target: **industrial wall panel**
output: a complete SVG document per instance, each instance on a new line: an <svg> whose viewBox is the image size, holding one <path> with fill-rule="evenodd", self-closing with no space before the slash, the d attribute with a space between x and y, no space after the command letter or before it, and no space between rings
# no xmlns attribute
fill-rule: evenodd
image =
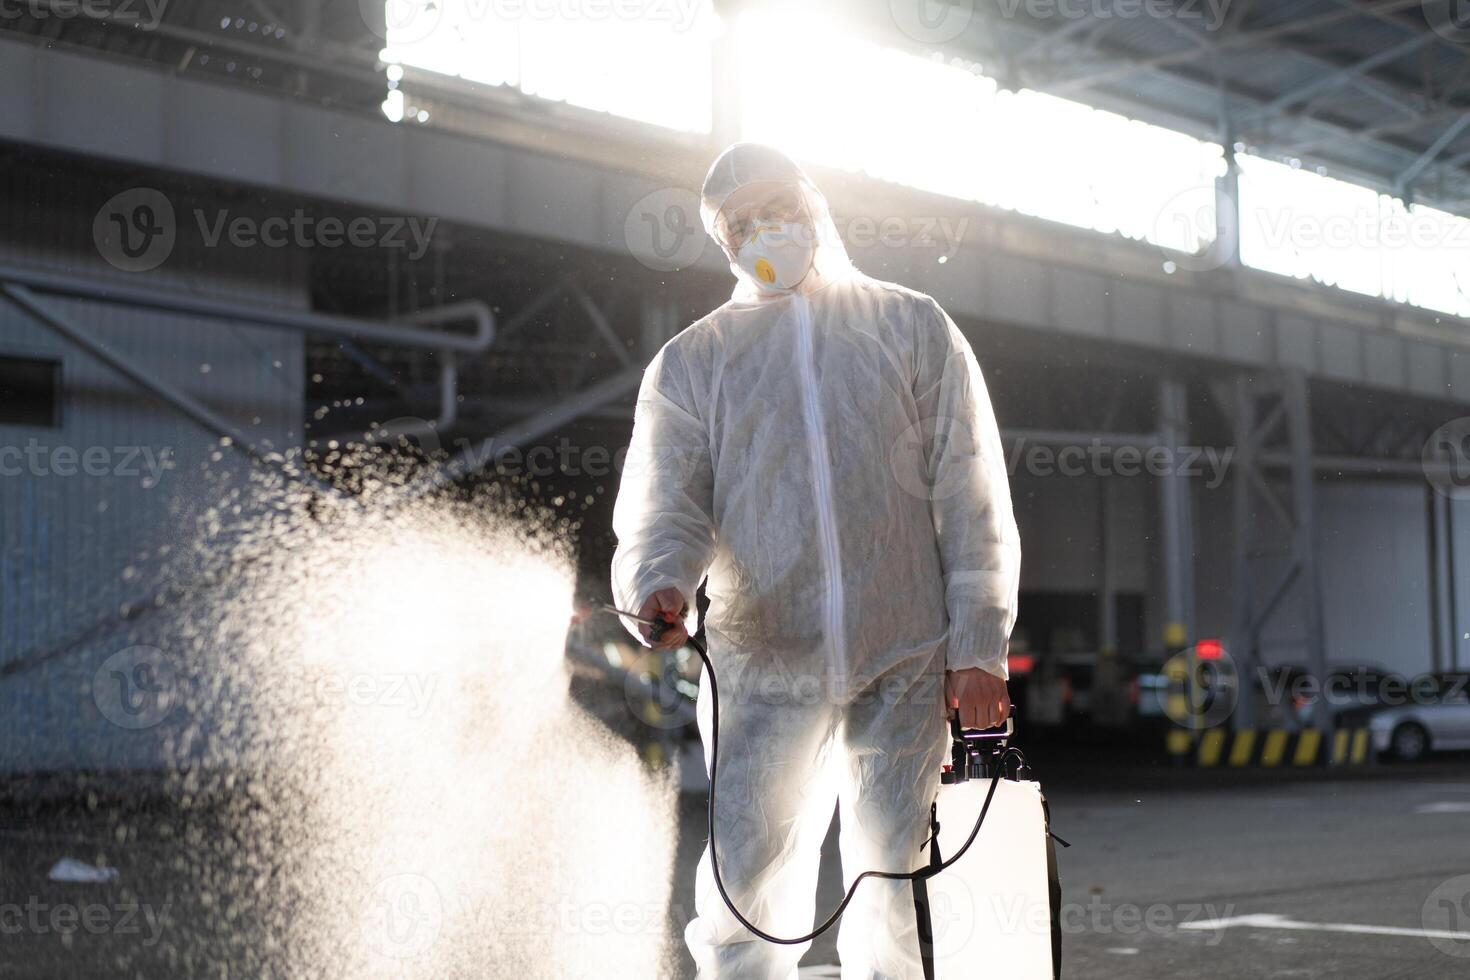
<svg viewBox="0 0 1470 980"><path fill-rule="evenodd" d="M1419 483L1333 483L1318 483L1319 546L1326 645L1329 660L1343 664L1374 664L1412 676L1432 669L1428 539L1425 487Z"/></svg>
<svg viewBox="0 0 1470 980"><path fill-rule="evenodd" d="M1098 505L1097 500L1099 480L1088 476L1066 477L1051 471L1057 446L1028 447L1027 461L1012 478L1012 490L1025 558L1022 563L1022 589L1029 591L1086 591L1097 588L1099 563Z"/></svg>
<svg viewBox="0 0 1470 980"><path fill-rule="evenodd" d="M1407 376L1405 361L1406 357L1405 342L1400 338L1385 334L1364 333L1360 335L1364 356L1364 378L1368 384L1380 387L1399 389L1412 386Z"/></svg>
<svg viewBox="0 0 1470 980"><path fill-rule="evenodd" d="M212 244L205 230L237 217L290 216L290 203L276 198L267 200L211 195L161 174L150 176L130 174L101 177L83 170L53 169L18 164L11 167L0 189L0 263L54 272L76 273L93 280L115 281L130 286L146 285L201 296L301 307L309 305L306 281L308 255L295 248L237 247L222 238ZM107 260L107 237L98 238L99 214L104 232L108 229L106 215L144 204L152 208L161 194L173 216L174 242L157 267L144 272L122 271Z"/></svg>
<svg viewBox="0 0 1470 980"><path fill-rule="evenodd" d="M937 266L931 261L926 261L909 248L873 245L865 247L849 248L849 257L860 271L881 281L899 283L933 297L948 310L974 308L973 299L978 296L976 275L967 276L959 263L948 263L944 266ZM709 247L712 251L716 246L711 242Z"/></svg>
<svg viewBox="0 0 1470 980"><path fill-rule="evenodd" d="M166 143L167 112L174 87L167 75L115 65L108 85L98 87L92 74L74 71L64 60L43 59L44 116L36 120L47 143L67 146L90 145L106 155L128 158L145 158L161 155Z"/></svg>
<svg viewBox="0 0 1470 980"><path fill-rule="evenodd" d="M1418 341L1405 341L1409 387L1417 393L1432 397L1441 398L1449 397L1447 363L1442 348Z"/></svg>
<svg viewBox="0 0 1470 980"><path fill-rule="evenodd" d="M1047 322L1047 282L1042 265L1034 262L998 252L988 257L982 266L987 286L982 309L985 314L998 321L1024 325L1039 325Z"/></svg>
<svg viewBox="0 0 1470 980"><path fill-rule="evenodd" d="M516 230L591 247L606 247L615 240L620 246L623 241L623 221L618 219L614 230L612 217L607 214L602 175L592 167L571 161L542 157L517 156L510 165L508 177L514 191L508 203L509 225Z"/></svg>
<svg viewBox="0 0 1470 980"><path fill-rule="evenodd" d="M36 132L39 114L43 111L43 107L35 96L37 91L35 75L39 70L37 50L29 45L9 44L0 49L0 134L22 139Z"/></svg>
<svg viewBox="0 0 1470 980"><path fill-rule="evenodd" d="M1318 357L1317 364L1325 376L1346 381L1360 381L1364 376L1362 352L1360 344L1361 332L1324 322L1314 324ZM1281 335L1284 341L1303 336L1311 336L1312 327L1304 327L1296 322L1297 318L1290 318L1290 322L1283 324ZM1298 363L1303 367L1310 368L1312 363Z"/></svg>
<svg viewBox="0 0 1470 980"><path fill-rule="evenodd" d="M178 100L173 109L173 123L168 129L167 159L176 167L213 173L252 184L274 184L283 180L282 159L279 153L284 117L283 106L260 99L247 92L223 87L211 87L200 91L198 98Z"/></svg>
<svg viewBox="0 0 1470 980"><path fill-rule="evenodd" d="M1166 294L1166 314L1169 325L1168 339L1173 346L1196 356L1211 356L1219 354L1221 349L1219 324L1217 318L1217 309L1213 298L1205 294L1184 290L1168 290Z"/></svg>
<svg viewBox="0 0 1470 980"><path fill-rule="evenodd" d="M1451 500L1449 506L1450 534L1450 550L1454 564L1451 612L1449 627L1453 641L1451 649L1446 651L1445 664L1447 669L1465 671L1470 669L1470 500Z"/></svg>
<svg viewBox="0 0 1470 980"><path fill-rule="evenodd" d="M1234 538L1233 523L1233 484L1228 480L1212 489L1199 487L1192 499L1195 519L1194 535L1195 621L1195 637L1228 638L1232 624L1233 570L1231 558Z"/></svg>
<svg viewBox="0 0 1470 980"><path fill-rule="evenodd" d="M1157 505L1158 487L1155 479L1143 474L1132 476L1108 476L1103 479L1109 480L1110 547L1113 553L1113 567L1116 589L1127 591L1150 593L1154 598L1145 602L1147 621L1146 641L1161 634L1163 610L1153 590L1161 567L1157 546L1159 521Z"/></svg>
<svg viewBox="0 0 1470 980"><path fill-rule="evenodd" d="M1271 325L1266 311L1258 307L1250 306L1231 300L1225 299L1219 301L1221 316L1220 340L1222 354L1230 359L1258 364L1270 363L1274 358L1271 346Z"/></svg>
<svg viewBox="0 0 1470 980"><path fill-rule="evenodd" d="M1070 476L1057 470L1055 454L1060 447L1034 444L1017 457L1012 446L1012 459L1020 459L1011 477L1012 490L1025 559L1022 563L1022 588L1034 591L1088 591L1100 586L1099 492L1104 481L1111 481L1110 526L1116 587L1123 591L1145 592L1150 586L1154 533L1154 480L1147 476L1100 476L1090 472Z"/></svg>
<svg viewBox="0 0 1470 980"><path fill-rule="evenodd" d="M134 632L111 626L90 640L75 643L90 628L156 592L165 561L187 556L202 515L247 479L250 464L190 421L8 305L0 307L0 353L59 358L63 367L61 426L52 430L0 426L0 445L23 453L17 474L14 452L7 452L0 504L0 663L28 660L40 651L65 649L64 656L0 679L0 769L68 768L110 765L158 765L159 737L128 732L102 719L90 694L92 676L105 658L137 641ZM300 335L90 302L47 298L58 311L155 375L192 393L265 444L284 448L300 444L303 412L304 350ZM167 646L171 634L154 626L153 643Z"/></svg>
<svg viewBox="0 0 1470 980"><path fill-rule="evenodd" d="M1112 284L1103 276L1066 267L1056 267L1050 271L1053 313L1056 327L1063 330L1100 336L1110 333L1109 291Z"/></svg>
<svg viewBox="0 0 1470 980"><path fill-rule="evenodd" d="M906 279L896 279L890 274L881 277L891 281L914 282L916 288L933 296L949 311L979 309L985 305L985 282L981 265L972 252L963 251L946 263L939 263L935 254L916 255ZM867 267L862 260L854 260L866 271Z"/></svg>
<svg viewBox="0 0 1470 980"><path fill-rule="evenodd" d="M410 202L413 209L425 214L453 216L457 220L495 227L508 224L511 187L509 180L509 156L504 149L488 143L482 144L467 153L463 142L437 133L427 132L409 143L407 150ZM698 213L692 216L697 228Z"/></svg>
<svg viewBox="0 0 1470 980"><path fill-rule="evenodd" d="M1444 353L1449 365L1450 381L1449 393L1452 397L1462 400L1470 400L1470 352L1462 351L1448 351Z"/></svg>
<svg viewBox="0 0 1470 980"><path fill-rule="evenodd" d="M1156 346L1165 346L1165 307L1163 291L1153 285L1121 279L1114 281L1111 291L1114 336L1119 340Z"/></svg>
<svg viewBox="0 0 1470 980"><path fill-rule="evenodd" d="M1305 371L1315 373L1320 367L1318 352L1319 345L1316 330L1316 323L1310 318L1293 314L1281 314L1275 317L1276 337L1276 358L1283 364L1298 367Z"/></svg>
<svg viewBox="0 0 1470 980"><path fill-rule="evenodd" d="M393 201L405 201L409 181L407 176L403 133L381 120L362 118L294 104L287 113L285 121L286 178L297 188L323 197L363 203L372 206L382 207Z"/></svg>

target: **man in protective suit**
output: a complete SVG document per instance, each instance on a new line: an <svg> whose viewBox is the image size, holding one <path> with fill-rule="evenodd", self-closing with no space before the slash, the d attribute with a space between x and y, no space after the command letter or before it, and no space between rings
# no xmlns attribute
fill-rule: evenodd
<svg viewBox="0 0 1470 980"><path fill-rule="evenodd" d="M766 932L795 937L811 930L822 840L839 801L841 861L846 885L862 870L911 871L925 865L929 812L948 747L947 714L956 709L966 728L999 725L1008 714L1006 647L1015 616L1020 554L1000 440L982 374L967 340L936 302L923 294L866 276L852 267L820 192L791 160L769 146L732 145L712 165L701 192L703 225L726 252L738 282L731 299L665 344L645 370L614 519L613 591L619 607L676 623L653 645L647 627L627 623L645 644L676 648L694 627L695 592L707 575L707 644L721 684L720 764L715 832L722 878L739 911ZM860 886L838 929L843 977L908 979L922 975L911 883L868 878ZM766 944L736 922L716 892L707 845L696 875L696 914L684 936L703 978L794 980L805 946ZM711 745L707 683L696 711L704 744Z"/></svg>

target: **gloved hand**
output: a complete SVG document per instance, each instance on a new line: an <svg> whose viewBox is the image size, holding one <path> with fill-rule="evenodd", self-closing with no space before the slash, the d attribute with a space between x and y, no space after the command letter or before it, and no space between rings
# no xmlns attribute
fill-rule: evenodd
<svg viewBox="0 0 1470 980"><path fill-rule="evenodd" d="M946 695L948 707L958 712L961 726L967 729L983 729L992 728L1004 723L1010 713L1010 700L1005 680L980 668L966 668L946 672Z"/></svg>
<svg viewBox="0 0 1470 980"><path fill-rule="evenodd" d="M676 649L684 644L688 638L683 622L686 604L679 590L674 588L665 588L654 593L647 598L638 611L638 616L643 619L661 619L671 624L657 641L652 640L652 627L646 624L639 624L640 631L645 640L655 649Z"/></svg>

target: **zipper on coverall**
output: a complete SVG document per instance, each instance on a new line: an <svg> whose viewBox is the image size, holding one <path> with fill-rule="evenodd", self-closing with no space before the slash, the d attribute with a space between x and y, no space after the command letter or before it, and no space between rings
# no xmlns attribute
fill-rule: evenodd
<svg viewBox="0 0 1470 980"><path fill-rule="evenodd" d="M831 466L823 417L818 396L810 303L804 295L798 293L793 296L801 354L799 361L803 380L804 414L812 451L812 469L816 498L816 512L826 580L826 611L825 622L834 675L846 685L848 669L844 624L843 594Z"/></svg>

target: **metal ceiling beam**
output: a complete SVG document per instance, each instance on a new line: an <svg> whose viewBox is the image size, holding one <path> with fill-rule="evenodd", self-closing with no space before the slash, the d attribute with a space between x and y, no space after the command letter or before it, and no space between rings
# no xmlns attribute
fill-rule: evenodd
<svg viewBox="0 0 1470 980"><path fill-rule="evenodd" d="M1412 104L1386 91L1368 79L1360 77L1354 77L1349 83L1354 89L1363 94L1378 101L1392 109L1402 112L1409 116L1416 116L1420 114L1420 110ZM1326 97L1320 97L1309 104L1308 109L1324 102Z"/></svg>
<svg viewBox="0 0 1470 980"><path fill-rule="evenodd" d="M1254 0L1236 0L1227 14L1225 20L1221 27L1222 36L1232 35L1238 32L1254 5Z"/></svg>
<svg viewBox="0 0 1470 980"><path fill-rule="evenodd" d="M1367 7L1353 0L1331 0L1343 8L1354 9L1368 17L1401 31L1416 33L1422 29L1418 23L1412 23L1388 13ZM1462 44L1433 32L1435 40L1440 47L1454 52L1470 61L1470 53Z"/></svg>
<svg viewBox="0 0 1470 980"><path fill-rule="evenodd" d="M1332 74L1311 84L1323 87L1322 82L1342 78L1396 109L1409 114L1405 119L1358 128L1315 112L1300 113L1302 119L1340 132L1286 145L1273 144L1263 133L1247 134L1247 138L1272 152L1297 156L1339 143L1367 142L1385 134L1404 132L1470 111L1470 107L1446 105L1419 91L1411 92L1378 76L1362 77L1370 69L1361 62L1343 65L1280 43L1277 38L1334 20L1343 20L1358 15L1387 15L1386 11L1402 9L1412 5L1394 1L1347 9L1270 28L1217 38L1209 45L1129 64L1128 71L1141 70L1176 83L1208 84L1205 79L1192 77L1183 67L1170 71L1158 66L1174 60L1186 60L1201 51L1218 52L1255 47L1266 48L1328 67ZM1057 95L1066 95L1076 85L1076 79L1049 80L1055 63L1016 64L1024 84ZM1392 190L1396 172L1318 156L1325 164L1361 174L1369 183L1378 181L1382 188ZM1384 151L1403 156L1407 164L1423 151L1423 146L1405 146L1401 141L1378 141ZM1241 89L1238 83L1225 91L1232 101L1259 103L1264 96ZM1241 111L1246 121L1261 121L1272 115L1261 108L1247 108ZM1448 174L1465 161L1437 164L1436 171ZM1393 60L1383 51L1367 60L1387 62ZM1423 38L1415 38L1403 48L1423 46Z"/></svg>
<svg viewBox="0 0 1470 980"><path fill-rule="evenodd" d="M1040 56L1059 43L1092 26L1092 19L1079 17L1068 21L1066 25L1055 31L1038 34L1027 46L1012 56L1018 64L1034 59L1042 60Z"/></svg>
<svg viewBox="0 0 1470 980"><path fill-rule="evenodd" d="M1320 138L1278 146L1278 151L1290 155L1300 155L1307 154L1339 141L1370 141L1389 133L1409 131L1448 119L1457 118L1466 113L1467 109L1446 107L1435 111L1345 132L1334 138ZM1446 167L1451 162L1445 161Z"/></svg>
<svg viewBox="0 0 1470 980"><path fill-rule="evenodd" d="M1238 118L1253 120L1265 119L1278 114L1319 92L1334 88L1354 78L1360 78L1373 69L1398 59L1426 45L1434 35L1431 31L1426 34L1411 38L1350 65L1340 68L1280 96L1263 106L1248 111Z"/></svg>
<svg viewBox="0 0 1470 980"><path fill-rule="evenodd" d="M1456 155L1442 162L1442 166L1447 167L1457 167L1470 161L1470 149Z"/></svg>
<svg viewBox="0 0 1470 980"><path fill-rule="evenodd" d="M1259 42L1298 33L1367 15L1375 11L1387 13L1419 6L1422 0L1380 0L1378 2L1349 10L1341 10L1258 30L1234 34L1220 39L1212 50L1219 52L1248 47ZM1064 95L1094 86L1103 82L1118 80L1142 70L1165 67L1186 62L1199 55L1200 50L1197 46L1182 51L1170 52L1138 59L1131 59L1090 74L1081 75L1064 81L1052 94Z"/></svg>
<svg viewBox="0 0 1470 980"><path fill-rule="evenodd" d="M1470 124L1470 113L1466 113L1443 130L1440 135L1411 165L1398 175L1397 183L1405 187L1413 183L1426 167L1438 157Z"/></svg>

